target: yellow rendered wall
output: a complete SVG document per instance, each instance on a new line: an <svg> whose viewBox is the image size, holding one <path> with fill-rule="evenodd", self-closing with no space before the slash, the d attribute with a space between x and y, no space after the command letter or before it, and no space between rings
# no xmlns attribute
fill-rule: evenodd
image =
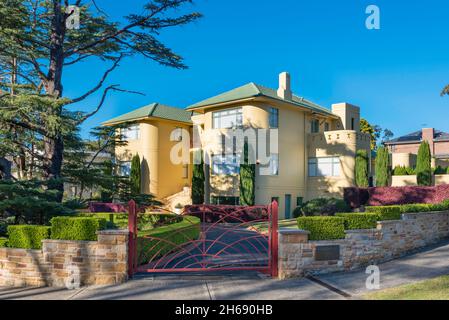
<svg viewBox="0 0 449 320"><path fill-rule="evenodd" d="M182 191L183 187L187 185L190 186L191 176L190 167L188 171L189 173L187 178L183 178L183 164L174 165L170 159L170 152L174 146L181 142L175 141L170 141L170 133L177 128L182 128L186 130L190 130L188 125L173 122L163 121L159 122L159 169L158 194L161 199L171 195Z"/></svg>
<svg viewBox="0 0 449 320"><path fill-rule="evenodd" d="M363 149L370 151L370 139L369 135L360 133L352 130L338 130L315 134L308 134L308 157L325 157L338 156L340 160L340 175L335 177L307 177L307 200L319 197L343 197L344 188L354 186L355 182L355 158L356 150Z"/></svg>
<svg viewBox="0 0 449 320"><path fill-rule="evenodd" d="M178 142L170 142L170 132L177 127L189 129L188 125L178 123L164 120L146 120L139 123L140 133L138 140L130 140L126 146L116 148L116 156L118 161L130 161L135 154L139 154L141 159L142 173L142 192L148 194L154 194L157 198L162 199L168 196L181 191L186 184L190 185L191 172L189 167L189 178L183 179L183 165L174 165L170 160L170 148Z"/></svg>
<svg viewBox="0 0 449 320"><path fill-rule="evenodd" d="M243 114L243 123L244 127L262 128L268 129L269 125L269 111L270 105L279 109L279 168L279 176L268 176L260 175L258 170L256 170L256 185L255 196L256 204L269 204L274 196L279 198L279 214L280 218L284 218L285 208L285 194L291 194L291 206L290 211L296 207L296 197L305 197L305 166L304 162L305 152L305 137L304 133L305 127L305 115L303 111L292 106L280 105L275 104L271 105L261 102L253 102L250 104L245 104L234 106L228 106L225 108L241 107ZM239 176L228 177L211 175L211 196L239 196ZM220 109L215 109L205 113L204 118L205 129L212 129L212 112ZM213 143L206 144L215 152L219 151L218 145L215 150ZM231 131L226 129L219 131L226 135Z"/></svg>

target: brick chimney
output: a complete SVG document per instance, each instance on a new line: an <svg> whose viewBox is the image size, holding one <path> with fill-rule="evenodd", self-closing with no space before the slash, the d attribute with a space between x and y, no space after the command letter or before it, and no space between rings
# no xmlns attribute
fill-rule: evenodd
<svg viewBox="0 0 449 320"><path fill-rule="evenodd" d="M287 100L292 100L292 95L290 79L290 74L287 72L283 72L279 74L279 87L277 91L277 95L281 98Z"/></svg>
<svg viewBox="0 0 449 320"><path fill-rule="evenodd" d="M433 143L434 135L434 128L422 128L422 141L427 141L429 144L432 156L434 153L434 141Z"/></svg>

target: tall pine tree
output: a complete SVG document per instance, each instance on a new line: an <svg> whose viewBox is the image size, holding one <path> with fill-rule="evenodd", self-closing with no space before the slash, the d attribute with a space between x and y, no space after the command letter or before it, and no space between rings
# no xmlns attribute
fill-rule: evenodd
<svg viewBox="0 0 449 320"><path fill-rule="evenodd" d="M56 200L61 201L63 193L62 169L66 134L98 112L104 104L109 93L114 92L133 92L121 88L118 84L106 85L109 76L126 57L142 56L163 65L180 69L186 68L182 58L157 39L159 35L164 29L187 24L198 19L201 15L197 12L176 15L176 12L186 12L185 5L191 3L191 0L157 0L147 1L143 7L128 15L119 22L113 20L91 0L1 0L0 5L0 74L10 75L10 81L0 81L0 130L8 130L12 132L26 132L40 140L39 151L34 151L34 157L38 158L42 176L46 180L54 180L48 184L50 188L58 191ZM90 89L76 97L66 97L63 75L69 67L77 70L77 66L90 59L111 64L99 77L95 85ZM77 104L85 107L84 101L97 93L100 101L88 112L82 111L72 111ZM21 144L18 152L19 158L31 146L14 137L10 140ZM71 6L78 7L80 14L80 26L76 29L72 27L78 11ZM17 90L21 87L32 91L28 93ZM85 81L86 75L81 74L77 77Z"/></svg>

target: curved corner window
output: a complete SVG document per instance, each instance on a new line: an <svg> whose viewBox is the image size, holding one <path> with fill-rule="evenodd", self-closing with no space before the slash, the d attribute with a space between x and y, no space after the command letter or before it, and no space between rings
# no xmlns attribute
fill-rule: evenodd
<svg viewBox="0 0 449 320"><path fill-rule="evenodd" d="M242 108L235 108L233 109L229 109L215 112L214 111L212 115L213 119L213 129L226 129L241 128L243 124L242 117Z"/></svg>

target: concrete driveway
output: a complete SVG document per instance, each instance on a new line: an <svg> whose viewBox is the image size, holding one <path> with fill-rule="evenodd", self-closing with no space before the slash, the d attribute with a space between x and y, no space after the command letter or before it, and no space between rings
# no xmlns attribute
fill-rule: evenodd
<svg viewBox="0 0 449 320"><path fill-rule="evenodd" d="M153 252L150 249L154 247L157 242L165 240L159 238L145 237L141 239L142 243L148 242L141 251L141 256L138 261L154 260L141 267L141 270L150 269L169 269L173 268L177 269L233 267L247 267L249 266L262 267L268 266L268 236L249 230L245 227L240 227L233 224L219 224L201 223L201 232L202 236L197 240L193 240L182 245L182 249L177 252L155 260L152 256Z"/></svg>
<svg viewBox="0 0 449 320"><path fill-rule="evenodd" d="M304 279L274 280L256 273L227 274L213 275L170 275L142 276L121 285L102 287L87 287L76 290L70 290L50 288L0 288L0 299L30 299L34 300L69 299L112 299L165 300L213 300L217 299L232 300L258 299L263 300L287 300L356 299L362 294L368 291L365 286L367 276L364 269L352 272L323 275L315 279ZM442 275L449 274L449 240L409 256L379 265L380 271L380 285L382 289L432 278Z"/></svg>

